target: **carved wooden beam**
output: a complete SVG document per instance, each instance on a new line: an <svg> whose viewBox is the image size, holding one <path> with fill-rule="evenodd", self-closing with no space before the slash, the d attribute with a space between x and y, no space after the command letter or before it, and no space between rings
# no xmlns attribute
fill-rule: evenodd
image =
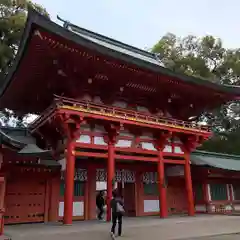
<svg viewBox="0 0 240 240"><path fill-rule="evenodd" d="M170 138L172 136L172 132L168 131L162 131L160 132L159 132L156 134L155 135L154 147L159 150L163 150L167 142L168 138Z"/></svg>
<svg viewBox="0 0 240 240"><path fill-rule="evenodd" d="M61 120L61 124L68 139L69 140L73 140L73 141L80 137L80 133L81 135L80 129L80 125L86 120L80 115L74 115L64 114L60 114L59 116Z"/></svg>
<svg viewBox="0 0 240 240"><path fill-rule="evenodd" d="M199 146L207 139L202 136L194 135L185 135L181 137L180 136L181 142L182 140L184 150L188 152L192 152L193 151Z"/></svg>
<svg viewBox="0 0 240 240"><path fill-rule="evenodd" d="M121 128L120 124L115 124L112 123L105 125L105 130L106 130L108 134L104 137L104 140L109 143L114 144L116 143L116 139L119 134L120 128Z"/></svg>

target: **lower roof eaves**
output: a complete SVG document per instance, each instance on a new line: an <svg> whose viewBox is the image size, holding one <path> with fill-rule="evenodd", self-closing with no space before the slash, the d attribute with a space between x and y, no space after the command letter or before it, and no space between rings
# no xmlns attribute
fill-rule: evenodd
<svg viewBox="0 0 240 240"><path fill-rule="evenodd" d="M208 166L216 168L228 170L233 171L240 171L240 156L236 155L231 155L218 153L214 153L202 151L196 151L191 154L191 162L193 165L202 166Z"/></svg>

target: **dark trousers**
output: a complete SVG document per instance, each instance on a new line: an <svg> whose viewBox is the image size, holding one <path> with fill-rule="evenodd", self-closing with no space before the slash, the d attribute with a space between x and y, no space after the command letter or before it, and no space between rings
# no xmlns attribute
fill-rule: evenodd
<svg viewBox="0 0 240 240"><path fill-rule="evenodd" d="M118 222L118 236L121 236L122 232L122 214L116 213L114 214L113 212L112 217L112 225L111 232L115 234L115 230L117 222Z"/></svg>
<svg viewBox="0 0 240 240"><path fill-rule="evenodd" d="M103 206L98 206L99 213L98 214L98 219L101 220L103 219L103 215L104 211Z"/></svg>

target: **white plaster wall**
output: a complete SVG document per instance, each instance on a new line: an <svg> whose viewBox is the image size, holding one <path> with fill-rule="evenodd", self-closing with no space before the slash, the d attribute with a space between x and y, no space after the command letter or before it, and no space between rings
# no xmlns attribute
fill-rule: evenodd
<svg viewBox="0 0 240 240"><path fill-rule="evenodd" d="M212 200L211 195L210 184L207 184L207 193L209 201L211 201Z"/></svg>
<svg viewBox="0 0 240 240"><path fill-rule="evenodd" d="M131 147L132 141L128 140L120 140L122 139L118 140L116 144L115 143L115 147Z"/></svg>
<svg viewBox="0 0 240 240"><path fill-rule="evenodd" d="M163 150L163 152L172 152L172 146L170 145L166 145Z"/></svg>
<svg viewBox="0 0 240 240"><path fill-rule="evenodd" d="M91 137L88 135L82 135L79 137L80 138L76 140L76 142L83 143L91 143Z"/></svg>
<svg viewBox="0 0 240 240"><path fill-rule="evenodd" d="M97 181L96 184L96 190L98 191L102 190L106 190L107 188L107 182L101 182Z"/></svg>
<svg viewBox="0 0 240 240"><path fill-rule="evenodd" d="M181 148L180 146L174 146L174 153L180 154L184 154L184 153Z"/></svg>
<svg viewBox="0 0 240 240"><path fill-rule="evenodd" d="M94 144L99 145L107 145L105 142L103 137L101 137L95 136L94 139Z"/></svg>
<svg viewBox="0 0 240 240"><path fill-rule="evenodd" d="M159 212L160 210L159 204L159 200L144 200L144 212Z"/></svg>
<svg viewBox="0 0 240 240"><path fill-rule="evenodd" d="M182 147L176 146L175 145L172 149L172 145L168 144L164 146L163 152L169 153L173 152L179 154L184 154L184 153L181 148ZM133 140L125 140L122 139L118 140L115 146L118 147L131 147L132 141ZM141 145L142 149L154 151L158 151L157 150L154 146L154 144L150 142L144 141L145 142L141 142ZM91 142L91 138L89 135L85 134L83 134L75 141L81 143L85 143L90 144ZM94 144L99 145L107 145L107 143L105 143L104 138L101 136L94 136L94 141L93 139ZM152 133L148 132L145 132L140 138L148 139L152 140L153 138ZM105 131L104 127L97 124L94 130L95 132L99 132L104 133ZM126 130L122 131L120 131L120 136L129 136L133 138L134 140L135 136L131 134Z"/></svg>
<svg viewBox="0 0 240 240"><path fill-rule="evenodd" d="M64 158L60 160L59 161L59 162L61 166L61 171L65 171L66 167L66 159Z"/></svg>
<svg viewBox="0 0 240 240"><path fill-rule="evenodd" d="M107 190L107 183L105 180L104 182L96 181L96 190L98 191L103 190ZM116 190L117 186L117 182L116 181L114 187ZM123 184L124 186L124 183Z"/></svg>
<svg viewBox="0 0 240 240"><path fill-rule="evenodd" d="M206 212L207 210L207 209L206 205L196 205L195 208L196 211L202 212Z"/></svg>
<svg viewBox="0 0 240 240"><path fill-rule="evenodd" d="M143 142L141 143L142 149L154 151L157 151L153 144L154 143L145 142Z"/></svg>
<svg viewBox="0 0 240 240"><path fill-rule="evenodd" d="M236 211L240 211L240 204L234 204L234 207Z"/></svg>
<svg viewBox="0 0 240 240"><path fill-rule="evenodd" d="M80 202L73 202L73 216L84 216L84 202L82 201ZM59 217L63 217L64 213L64 202L59 202Z"/></svg>
<svg viewBox="0 0 240 240"><path fill-rule="evenodd" d="M226 205L225 208L226 211L232 211L233 209L233 207L229 204L230 205Z"/></svg>

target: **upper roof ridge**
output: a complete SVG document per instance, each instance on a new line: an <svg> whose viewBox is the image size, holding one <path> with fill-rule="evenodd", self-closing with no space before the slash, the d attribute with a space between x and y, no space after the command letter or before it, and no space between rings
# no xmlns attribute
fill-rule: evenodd
<svg viewBox="0 0 240 240"><path fill-rule="evenodd" d="M100 34L84 28L78 26L74 24L69 21L63 19L59 16L57 14L57 19L63 22L63 27L74 32L75 32L88 36L107 43L112 44L118 47L124 48L127 50L132 51L139 54L152 58L156 60L158 60L160 59L156 57L156 54L136 47L122 42L104 35Z"/></svg>

